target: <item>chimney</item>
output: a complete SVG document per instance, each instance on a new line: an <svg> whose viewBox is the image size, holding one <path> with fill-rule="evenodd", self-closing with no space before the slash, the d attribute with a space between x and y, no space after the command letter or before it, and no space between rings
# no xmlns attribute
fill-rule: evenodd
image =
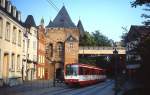
<svg viewBox="0 0 150 95"><path fill-rule="evenodd" d="M0 4L4 9L5 7L5 3L6 1L5 0L1 0L1 4Z"/></svg>
<svg viewBox="0 0 150 95"><path fill-rule="evenodd" d="M11 11L12 16L13 14L13 17L16 17L16 7L14 6L10 7L12 8Z"/></svg>
<svg viewBox="0 0 150 95"><path fill-rule="evenodd" d="M18 9L17 12L16 17L18 21L21 21L21 13Z"/></svg>
<svg viewBox="0 0 150 95"><path fill-rule="evenodd" d="M11 13L11 6L12 8L11 3L9 0L7 1L6 2L6 8L9 13Z"/></svg>

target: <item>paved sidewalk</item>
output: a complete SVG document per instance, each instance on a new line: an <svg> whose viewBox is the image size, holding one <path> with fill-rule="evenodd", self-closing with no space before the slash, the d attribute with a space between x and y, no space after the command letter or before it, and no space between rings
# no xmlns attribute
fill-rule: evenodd
<svg viewBox="0 0 150 95"><path fill-rule="evenodd" d="M66 85L63 83L56 83L56 87L53 87L53 81L51 80L36 80L32 81L27 81L20 85L15 86L11 87L4 87L0 88L0 95L36 95L38 91L39 93L42 92L44 90L46 90L52 88L63 87Z"/></svg>

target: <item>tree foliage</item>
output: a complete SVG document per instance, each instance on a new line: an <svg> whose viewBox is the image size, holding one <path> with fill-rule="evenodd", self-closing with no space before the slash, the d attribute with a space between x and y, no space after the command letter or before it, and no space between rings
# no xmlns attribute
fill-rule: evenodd
<svg viewBox="0 0 150 95"><path fill-rule="evenodd" d="M132 2L131 3L132 7L136 7L136 6L140 5L140 6L144 4L150 3L150 0L136 0Z"/></svg>
<svg viewBox="0 0 150 95"><path fill-rule="evenodd" d="M145 8L143 10L147 12L150 12L150 0L136 0L137 1L133 1L131 4L132 7L135 7L145 5ZM144 14L146 13L142 14L141 13L141 17L145 19L145 21L141 22L145 25L150 25L150 15L148 14Z"/></svg>
<svg viewBox="0 0 150 95"><path fill-rule="evenodd" d="M98 31L94 31L96 32L92 32L91 34L88 32L84 32L84 36L80 38L80 43L79 41L80 46L112 46L110 45L114 42L111 40L110 40L105 36Z"/></svg>
<svg viewBox="0 0 150 95"><path fill-rule="evenodd" d="M127 34L128 34L128 30L127 27L122 27L123 31L123 33L121 37L122 46L125 47Z"/></svg>

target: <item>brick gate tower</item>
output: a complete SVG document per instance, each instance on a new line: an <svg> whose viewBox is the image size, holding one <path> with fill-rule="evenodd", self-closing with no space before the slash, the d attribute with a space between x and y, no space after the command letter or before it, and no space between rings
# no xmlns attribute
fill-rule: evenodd
<svg viewBox="0 0 150 95"><path fill-rule="evenodd" d="M54 20L49 22L49 23L46 27L46 46L48 50L48 56L49 60L47 60L51 65L51 72L55 71L54 70L54 64L55 62L56 78L57 78L63 73L63 69L65 64L69 64L78 63L78 58L79 44L79 40L80 32L78 28L72 21L65 7L64 5L58 13ZM53 78L53 73L49 74L52 75L51 77Z"/></svg>

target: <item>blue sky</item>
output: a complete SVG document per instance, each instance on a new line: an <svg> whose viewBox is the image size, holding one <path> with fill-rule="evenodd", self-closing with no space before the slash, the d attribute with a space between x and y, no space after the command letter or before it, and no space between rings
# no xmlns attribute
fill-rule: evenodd
<svg viewBox="0 0 150 95"><path fill-rule="evenodd" d="M133 0L51 0L60 10L63 5L63 2L72 20L76 25L79 19L80 18L84 27L86 31L90 32L94 32L95 30L99 30L99 31L110 39L112 39L115 41L120 41L123 31L121 27L123 26L128 28L129 29L131 25L141 25L141 23L143 20L140 16L143 12L142 8L141 7L135 8L131 8L130 2ZM22 15L22 21L25 21L27 15L33 15L36 23L38 26L42 17L43 17L45 21L45 25L47 25L49 23L50 19L53 20L57 14L58 12L46 1L48 0L11 0L13 5L14 5L18 8L17 9L21 11Z"/></svg>

